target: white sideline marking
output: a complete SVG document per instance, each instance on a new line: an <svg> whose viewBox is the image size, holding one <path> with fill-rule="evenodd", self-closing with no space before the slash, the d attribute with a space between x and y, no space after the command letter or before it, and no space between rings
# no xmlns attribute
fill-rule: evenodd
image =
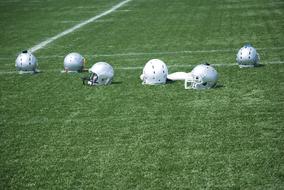
<svg viewBox="0 0 284 190"><path fill-rule="evenodd" d="M62 32L38 44L29 49L29 51L34 52L35 52L40 49L44 48L45 46L62 37L68 34L73 32L78 29L96 20L113 12L117 9L129 2L133 0L125 0L114 6L110 9L104 12L89 19L74 26L73 27Z"/></svg>
<svg viewBox="0 0 284 190"><path fill-rule="evenodd" d="M142 72L143 66L127 66L125 67L114 67L115 70L141 70ZM237 67L239 66L235 63L226 63L228 64L222 63L214 63L210 65L212 65L216 67ZM173 65L168 65L168 68L188 67L193 67L197 65L195 64L171 64ZM272 61L268 62L261 62L262 65L275 65L284 64L284 61ZM15 71L0 71L0 75L11 74L15 74L19 72ZM59 69L50 69L46 70L42 70L41 72L43 73L50 72L61 72L61 70Z"/></svg>

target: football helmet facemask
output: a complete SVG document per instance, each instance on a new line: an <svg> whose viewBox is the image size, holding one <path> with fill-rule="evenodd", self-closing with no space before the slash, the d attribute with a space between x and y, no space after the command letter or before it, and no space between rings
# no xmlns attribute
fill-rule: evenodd
<svg viewBox="0 0 284 190"><path fill-rule="evenodd" d="M105 62L97 62L99 63L95 63L89 70L90 76L87 78L83 78L83 83L84 85L86 80L87 81L86 85L87 84L91 86L103 85L107 85L111 84L112 80L114 76L114 72L113 67L109 64Z"/></svg>
<svg viewBox="0 0 284 190"><path fill-rule="evenodd" d="M217 83L218 78L218 74L216 70L211 66L208 64L201 64L194 67L194 69L189 73L188 74L186 79L185 80L185 84L184 82L185 89L195 89L199 90L213 88Z"/></svg>
<svg viewBox="0 0 284 190"><path fill-rule="evenodd" d="M64 59L64 71L67 72L81 72L84 68L85 60L83 56L78 53L74 52L73 53L69 53Z"/></svg>
<svg viewBox="0 0 284 190"><path fill-rule="evenodd" d="M237 63L238 64L240 68L249 67L254 67L258 65L259 63L260 58L258 53L257 53L256 49L249 44L246 44L238 51L236 59Z"/></svg>
<svg viewBox="0 0 284 190"><path fill-rule="evenodd" d="M16 59L15 64L16 69L18 70L20 74L25 73L34 73L38 72L37 67L37 60L35 56L30 52L26 50L21 52Z"/></svg>
<svg viewBox="0 0 284 190"><path fill-rule="evenodd" d="M142 84L156 85L157 84L165 84L167 79L168 71L166 64L162 61L158 59L152 59L148 61L144 67L143 72L144 73L140 75L140 79L143 81Z"/></svg>

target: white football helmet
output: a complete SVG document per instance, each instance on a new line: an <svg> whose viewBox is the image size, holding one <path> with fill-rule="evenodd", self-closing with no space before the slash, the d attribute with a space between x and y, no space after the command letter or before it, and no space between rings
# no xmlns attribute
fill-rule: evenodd
<svg viewBox="0 0 284 190"><path fill-rule="evenodd" d="M85 61L84 57L79 54L80 53L72 52L74 53L69 53L64 59L64 71L67 72L81 72L84 68Z"/></svg>
<svg viewBox="0 0 284 190"><path fill-rule="evenodd" d="M260 58L258 53L257 53L256 49L249 44L245 44L238 52L237 55L236 60L240 68L249 67L254 67L258 65L259 63Z"/></svg>
<svg viewBox="0 0 284 190"><path fill-rule="evenodd" d="M15 64L16 69L18 70L20 74L25 73L36 73L37 71L37 60L35 56L30 52L26 50L21 53L20 53L16 59Z"/></svg>
<svg viewBox="0 0 284 190"><path fill-rule="evenodd" d="M111 84L112 80L114 76L114 72L113 67L109 64L105 62L99 62L97 63L95 63L89 70L90 76L91 77L87 78L87 84L92 86L99 85L107 85ZM84 80L83 81L84 83Z"/></svg>
<svg viewBox="0 0 284 190"><path fill-rule="evenodd" d="M158 59L153 59L149 61L148 61L144 67L143 72L144 73L140 75L140 79L144 82L141 84L147 84L151 85L160 84L165 84L167 79L168 71L166 64L162 61Z"/></svg>
<svg viewBox="0 0 284 190"><path fill-rule="evenodd" d="M218 74L216 70L211 66L208 64L201 64L194 67L194 69L189 73L188 73L187 77L185 80L185 89L199 89L197 90L213 88L217 83L218 78Z"/></svg>

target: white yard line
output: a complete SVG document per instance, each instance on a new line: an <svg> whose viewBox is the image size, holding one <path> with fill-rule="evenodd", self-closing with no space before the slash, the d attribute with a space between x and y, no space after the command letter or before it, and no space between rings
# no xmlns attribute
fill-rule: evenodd
<svg viewBox="0 0 284 190"><path fill-rule="evenodd" d="M96 54L90 55L92 54L86 55L85 54L82 56L89 57L124 57L137 56L156 55L162 55L181 54L189 54L208 53L219 53L232 52L236 52L236 54L238 50L236 49L214 49L210 50L188 50L176 51L172 51L148 52L135 52L123 53L103 54ZM62 58L66 57L64 56L66 55L49 55L47 56L35 56L39 59ZM283 50L284 48L284 47L271 47L267 48L257 48L257 50L262 51L281 50ZM0 61L3 60L10 60L14 58L10 57L1 57L0 55Z"/></svg>
<svg viewBox="0 0 284 190"><path fill-rule="evenodd" d="M29 51L34 52L43 48L47 45L60 38L68 34L73 32L78 29L90 23L95 21L96 20L113 12L124 5L133 0L125 0L114 6L110 9L102 13L91 18L76 25L71 28L64 31L58 34L57 35L50 38L36 45L29 49Z"/></svg>
<svg viewBox="0 0 284 190"><path fill-rule="evenodd" d="M207 50L186 50L176 51L172 51L148 52L135 52L123 53L103 54L93 54L85 55L85 54L82 56L89 57L126 57L137 56L156 55L162 55L181 54L189 54L208 53L216 53L235 52L235 53L239 50L235 49L217 49L209 50L211 49ZM64 55L50 55L46 56L35 56L39 59L46 59L59 58L63 58L66 56ZM267 48L258 48L257 50L261 52L264 51L279 50L283 50L284 48L284 47L269 47ZM15 57L1 57L1 54L0 57L0 61L5 60L11 60L16 59L16 55Z"/></svg>
<svg viewBox="0 0 284 190"><path fill-rule="evenodd" d="M218 63L214 64L215 63L211 64L212 66L217 67L226 67L239 66L235 63ZM170 68L187 67L193 67L197 65L195 64L171 64L166 67ZM117 67L114 69L123 70L134 70L143 69L142 65L141 67ZM271 65L278 64L284 64L284 61L273 61L269 62L266 62L260 63L264 65L268 65L273 64Z"/></svg>
<svg viewBox="0 0 284 190"><path fill-rule="evenodd" d="M206 53L231 52L236 52L237 54L238 49L213 49L209 50L192 50L174 51L154 52L133 52L125 53L107 54L101 54L95 55L93 56L102 57L114 57L131 56L136 56L153 55L162 55L179 54L189 54L202 53ZM284 47L274 47L270 48L258 48L257 50L263 51L264 50L279 50L284 49Z"/></svg>
<svg viewBox="0 0 284 190"><path fill-rule="evenodd" d="M137 56L156 55L162 55L181 54L189 54L208 53L215 53L236 52L237 54L238 49L213 49L211 50L191 50L173 51L169 51L151 52L134 52L122 53L104 54L82 55L88 57L118 57ZM52 55L48 56L39 56L38 58L46 59L53 58L62 58L65 56L63 55ZM284 49L284 47L273 47L269 48L258 48L257 50L261 51L270 50L280 50ZM6 58L1 58L0 56L0 60L3 59L8 59Z"/></svg>
<svg viewBox="0 0 284 190"><path fill-rule="evenodd" d="M227 67L238 66L237 63L212 63L211 65L215 67ZM197 65L195 64L173 64L175 65L171 65L167 66L170 68L173 67L171 68L184 67L192 67ZM261 62L261 65L271 65L284 64L284 61L272 61L268 62Z"/></svg>
<svg viewBox="0 0 284 190"><path fill-rule="evenodd" d="M143 66L135 66L115 67L114 65L114 69L117 70L141 70L142 73ZM189 67L193 67L197 65L195 64L168 64L168 67L171 68L175 68L184 67L182 68ZM237 64L235 63L213 63L212 65L216 67L237 67ZM266 65L275 65L284 64L284 61L271 61L269 62L261 62L261 64ZM55 72L61 72L62 69L48 69L44 70L41 70L42 73ZM19 72L15 71L0 71L0 75L11 74L15 74ZM62 67L63 69L63 64Z"/></svg>
<svg viewBox="0 0 284 190"><path fill-rule="evenodd" d="M160 55L181 54L185 54L206 53L214 53L220 52L220 53L224 52L228 52L237 51L237 49L217 49L213 50L185 50L181 51L163 52L152 52L154 53L148 52L122 53L106 54L86 55L83 56L90 57L118 57L123 56L128 57L126 56L132 57L130 56ZM115 69L122 70L136 70L143 69L143 67L141 66L128 66L124 67L115 67ZM170 68L187 67L192 67L196 65L191 64L168 64L169 69ZM64 55L51 55L47 56L39 56L36 58L41 59L64 58ZM268 48L258 48L258 50L263 51L280 50L284 49L284 47L270 47ZM217 64L212 63L212 65L217 66L237 66L236 63L215 63ZM262 62L261 60L261 64L267 65L272 64L283 64L284 62L284 61L274 61ZM7 74L11 74L18 73L15 71L8 71L2 70L1 72L0 70L0 75ZM0 61L11 61L11 57L0 57ZM55 72L60 70L45 70L42 72ZM12 66L15 63L11 63Z"/></svg>

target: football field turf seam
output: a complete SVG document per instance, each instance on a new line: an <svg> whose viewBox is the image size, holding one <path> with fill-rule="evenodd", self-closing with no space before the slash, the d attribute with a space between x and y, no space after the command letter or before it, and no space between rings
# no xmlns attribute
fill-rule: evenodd
<svg viewBox="0 0 284 190"><path fill-rule="evenodd" d="M124 5L133 0L125 0L121 2L114 6L110 9L100 14L93 17L78 24L56 35L36 45L29 49L29 51L34 52L43 48L47 45L60 38L68 34L73 32L78 29L92 22L113 12Z"/></svg>

